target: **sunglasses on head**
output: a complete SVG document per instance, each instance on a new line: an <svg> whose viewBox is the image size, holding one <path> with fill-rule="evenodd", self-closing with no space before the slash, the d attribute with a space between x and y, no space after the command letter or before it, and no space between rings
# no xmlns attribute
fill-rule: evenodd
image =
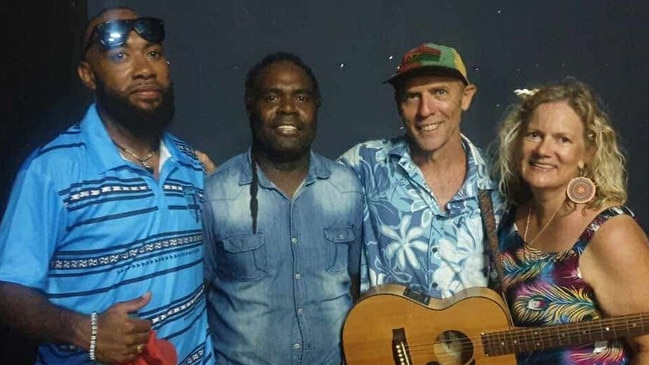
<svg viewBox="0 0 649 365"><path fill-rule="evenodd" d="M153 43L161 43L165 37L164 23L161 19L150 17L141 17L136 19L120 20L111 20L97 25L92 32L84 51L84 54L92 45L96 36L101 45L108 49L124 45L127 41L131 31L134 31L144 39Z"/></svg>

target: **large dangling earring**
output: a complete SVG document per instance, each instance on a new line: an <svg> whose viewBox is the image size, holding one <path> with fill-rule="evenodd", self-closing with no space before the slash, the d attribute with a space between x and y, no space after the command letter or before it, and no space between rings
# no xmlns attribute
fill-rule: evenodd
<svg viewBox="0 0 649 365"><path fill-rule="evenodd" d="M581 170L580 176L577 177L571 180L567 188L567 195L569 199L573 202L577 204L585 204L589 202L594 198L596 191L596 186L592 180L584 176L583 170Z"/></svg>

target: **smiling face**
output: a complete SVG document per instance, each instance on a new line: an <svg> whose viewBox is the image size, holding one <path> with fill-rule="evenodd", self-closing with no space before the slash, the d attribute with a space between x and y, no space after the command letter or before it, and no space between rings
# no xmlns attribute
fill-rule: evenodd
<svg viewBox="0 0 649 365"><path fill-rule="evenodd" d="M430 75L413 77L408 80L404 81L399 108L403 122L410 140L412 153L426 153L431 154L441 150L451 141L459 143L461 139L460 123L462 112L468 109L476 89L474 85L465 85L458 79L451 77Z"/></svg>
<svg viewBox="0 0 649 365"><path fill-rule="evenodd" d="M570 180L579 175L579 169L584 167L589 155L584 134L584 126L582 120L565 101L541 103L532 113L529 121L522 132L521 143L521 178L528 183L532 191L556 191L563 195Z"/></svg>
<svg viewBox="0 0 649 365"><path fill-rule="evenodd" d="M252 104L249 110L249 115L253 136L253 145L257 150L285 161L291 161L308 154L311 144L315 137L317 122L317 107L312 84L306 72L300 67L289 61L279 61L262 68L254 83L254 95Z"/></svg>

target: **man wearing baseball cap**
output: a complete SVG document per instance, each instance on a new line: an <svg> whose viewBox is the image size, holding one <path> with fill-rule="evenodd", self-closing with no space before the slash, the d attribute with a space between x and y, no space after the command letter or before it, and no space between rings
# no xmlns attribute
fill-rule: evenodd
<svg viewBox="0 0 649 365"><path fill-rule="evenodd" d="M425 43L407 52L393 75L384 82L393 85L395 99L404 134L393 138L365 142L357 145L341 156L340 161L354 169L363 184L369 211L364 220L364 251L361 272L361 291L382 283L402 284L436 298L446 298L465 288L488 285L488 261L485 249L486 241L478 198L478 190L487 190L492 199L497 222L502 215L502 205L495 182L490 179L482 153L461 131L461 116L470 106L477 89L469 80L465 66L458 52L451 47L432 43Z"/></svg>

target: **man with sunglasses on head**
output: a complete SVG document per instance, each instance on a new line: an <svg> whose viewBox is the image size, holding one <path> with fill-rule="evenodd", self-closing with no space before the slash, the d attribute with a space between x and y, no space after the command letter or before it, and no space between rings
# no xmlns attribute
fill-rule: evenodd
<svg viewBox="0 0 649 365"><path fill-rule="evenodd" d="M165 36L163 21L139 16L133 9L120 7L106 10L91 19L85 33L83 58L78 67L78 74L85 85L94 92L96 99L80 122L31 155L19 171L0 230L0 316L21 332L42 340L36 362L42 364L120 363L163 358L166 364L213 364L214 360L207 324L203 286L201 215L200 210L203 189L204 169L190 146L166 132L174 111L172 85L162 43Z"/></svg>

